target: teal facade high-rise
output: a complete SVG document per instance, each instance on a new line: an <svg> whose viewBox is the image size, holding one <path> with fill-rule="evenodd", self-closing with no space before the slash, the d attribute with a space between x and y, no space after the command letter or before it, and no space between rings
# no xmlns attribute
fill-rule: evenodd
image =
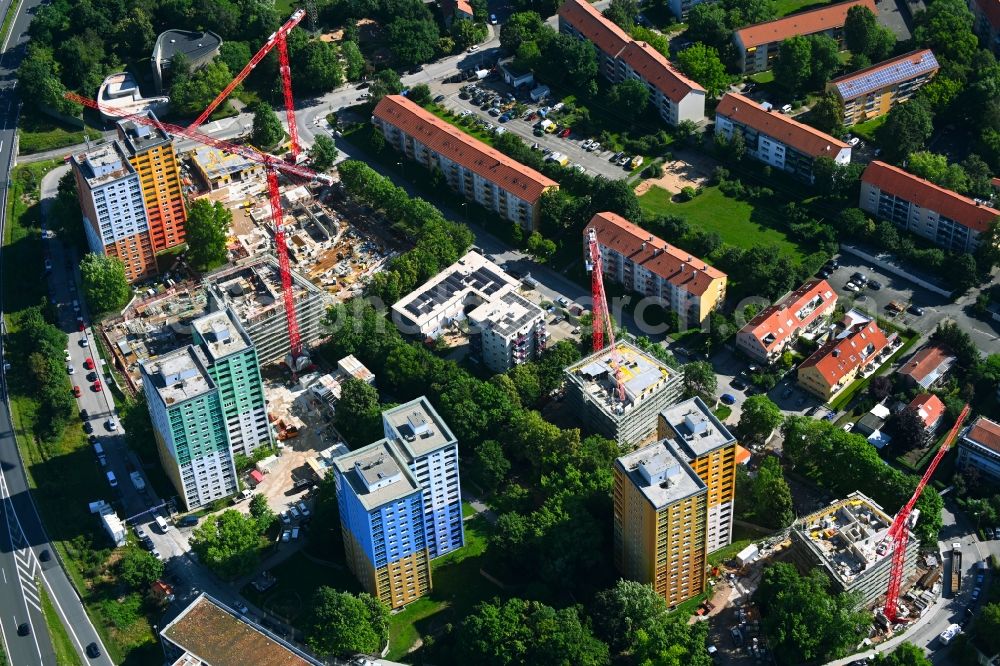
<svg viewBox="0 0 1000 666"><path fill-rule="evenodd" d="M141 364L143 383L161 463L189 511L235 493L237 488L235 468L219 391L208 371L205 357L200 349L189 345L160 356L154 361L146 361Z"/></svg>
<svg viewBox="0 0 1000 666"><path fill-rule="evenodd" d="M251 340L232 311L227 309L197 318L190 324L194 343L141 363L144 389L162 464L189 511L220 498L234 494L237 489L234 454L250 455L258 448L272 443L257 355Z"/></svg>
<svg viewBox="0 0 1000 666"><path fill-rule="evenodd" d="M260 446L272 444L271 433L267 418L265 399L256 350L249 336L231 310L227 309L205 315L192 322L192 332L195 344L202 350L208 360L208 371L218 387L233 453L250 456Z"/></svg>

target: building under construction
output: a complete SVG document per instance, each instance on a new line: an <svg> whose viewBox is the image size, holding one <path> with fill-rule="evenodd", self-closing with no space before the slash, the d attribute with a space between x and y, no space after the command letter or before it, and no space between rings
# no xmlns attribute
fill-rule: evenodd
<svg viewBox="0 0 1000 666"><path fill-rule="evenodd" d="M193 339L192 322L208 313L231 309L255 346L261 366L281 361L289 352L288 327L282 300L281 283L277 262L272 256L264 256L208 274L199 284L176 285L167 293L132 303L121 317L104 321L103 333L114 356L114 364L127 375L133 392L140 386L139 364L191 343ZM316 343L322 334L320 322L325 308L322 292L293 271L292 280L301 339L307 348Z"/></svg>
<svg viewBox="0 0 1000 666"><path fill-rule="evenodd" d="M617 442L620 446L634 447L656 434L658 413L681 400L682 385L680 372L628 342L620 341L614 345L618 355L624 399L619 399L612 362L612 350L607 348L586 357L565 369L568 402L585 426Z"/></svg>
<svg viewBox="0 0 1000 666"><path fill-rule="evenodd" d="M885 594L888 587L892 556L891 540L887 536L893 520L878 504L860 492L854 492L844 499L832 503L819 511L796 522L791 531L792 544L791 557L803 574L819 567L830 579L835 592L849 592L858 594L859 606L869 605ZM916 538L911 533L903 571L903 580L911 579L915 573L919 547Z"/></svg>

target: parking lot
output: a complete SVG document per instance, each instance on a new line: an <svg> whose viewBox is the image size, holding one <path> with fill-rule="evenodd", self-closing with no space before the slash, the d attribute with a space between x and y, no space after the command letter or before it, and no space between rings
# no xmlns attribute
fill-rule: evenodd
<svg viewBox="0 0 1000 666"><path fill-rule="evenodd" d="M579 165L591 176L600 175L610 179L619 179L627 176L632 172L610 161L614 152L601 148L595 151L587 151L581 144L590 137L578 135L572 132L564 139L555 134L543 133L539 137L534 134L534 126L541 118L528 121L519 116L503 123L474 103L473 99L462 99L460 95L462 84L442 82L432 86L432 92L436 95L444 95L445 99L439 103L444 107L457 113L467 112L496 128L502 128L517 135L530 145L537 144L538 149L561 153L568 158L568 165ZM480 89L504 95L512 93L532 111L537 112L541 105L532 103L525 88L517 91L500 81L490 79L475 83ZM557 100L548 100L547 104L555 104Z"/></svg>

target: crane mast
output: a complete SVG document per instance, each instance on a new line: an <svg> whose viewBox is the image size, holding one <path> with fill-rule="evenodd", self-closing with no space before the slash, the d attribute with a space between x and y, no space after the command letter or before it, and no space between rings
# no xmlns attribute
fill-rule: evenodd
<svg viewBox="0 0 1000 666"><path fill-rule="evenodd" d="M621 368L621 362L616 344L613 322L609 313L603 279L603 263L595 229L589 229L588 234L588 242L589 260L586 267L591 271L592 285L592 325L593 351L598 352L605 348L604 341L605 327L608 335L608 345L611 350L611 366L613 370L617 396L620 402L624 402L625 396Z"/></svg>
<svg viewBox="0 0 1000 666"><path fill-rule="evenodd" d="M921 478L912 496L905 506L897 513L888 531L886 539L890 542L893 550L892 555L888 588L884 614L891 623L898 622L898 601L903 575L908 538L909 520L915 505L944 455L949 450L970 410L970 406L966 404L960 413L955 423Z"/></svg>

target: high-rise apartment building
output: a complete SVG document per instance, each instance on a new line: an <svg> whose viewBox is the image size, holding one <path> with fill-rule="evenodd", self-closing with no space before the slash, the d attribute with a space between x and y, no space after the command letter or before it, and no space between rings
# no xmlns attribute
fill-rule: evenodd
<svg viewBox="0 0 1000 666"><path fill-rule="evenodd" d="M672 449L679 458L691 467L707 487L705 535L707 553L711 553L731 543L735 501L737 445L736 439L716 417L700 398L696 397L667 408L660 413L657 426L657 437L671 441Z"/></svg>
<svg viewBox="0 0 1000 666"><path fill-rule="evenodd" d="M614 562L620 573L626 578L650 585L671 607L703 592L706 584L706 527L708 496L708 486L666 439L617 458L613 471Z"/></svg>
<svg viewBox="0 0 1000 666"><path fill-rule="evenodd" d="M346 557L350 568L368 592L394 609L418 599L431 590L431 575L425 530L425 495L394 443L382 440L333 460L333 467Z"/></svg>
<svg viewBox="0 0 1000 666"><path fill-rule="evenodd" d="M482 358L485 365L494 372L501 373L538 356L544 350L549 336L545 323L545 313L541 308L514 291L509 291L498 299L483 304L467 314L470 325L470 348Z"/></svg>
<svg viewBox="0 0 1000 666"><path fill-rule="evenodd" d="M258 447L272 443L267 416L263 387L256 350L249 336L231 310L227 308L201 317L192 322L192 333L195 344L200 347L208 361L208 372L218 387L226 422L231 447L234 454L251 455Z"/></svg>
<svg viewBox="0 0 1000 666"><path fill-rule="evenodd" d="M132 121L121 121L117 124L118 136L139 179L148 217L150 236L153 252L157 253L181 245L185 240L186 211L178 163L171 136L159 128L136 124ZM150 111L147 116L155 119L155 115Z"/></svg>
<svg viewBox="0 0 1000 666"><path fill-rule="evenodd" d="M220 391L208 369L208 363L201 349L189 345L160 356L155 360L142 362L141 367L144 388L161 463L189 511L237 492L236 473Z"/></svg>
<svg viewBox="0 0 1000 666"><path fill-rule="evenodd" d="M384 436L398 447L403 461L423 492L424 530L429 557L433 559L463 546L464 540L457 442L453 434L425 397L421 397L383 412Z"/></svg>
<svg viewBox="0 0 1000 666"><path fill-rule="evenodd" d="M130 163L121 144L116 141L89 152L73 155L70 161L76 182L88 246L92 252L117 257L124 263L126 279L130 282L140 281L157 273L146 208L142 193L139 175Z"/></svg>

